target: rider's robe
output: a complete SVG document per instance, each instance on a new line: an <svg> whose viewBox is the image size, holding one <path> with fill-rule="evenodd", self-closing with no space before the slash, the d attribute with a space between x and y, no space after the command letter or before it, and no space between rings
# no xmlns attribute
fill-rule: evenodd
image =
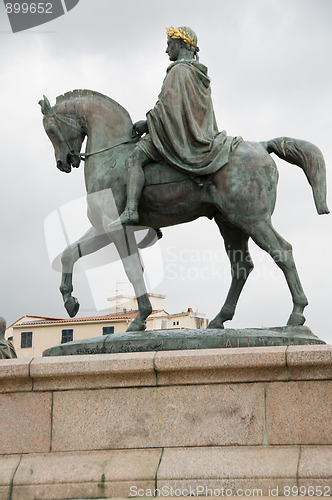
<svg viewBox="0 0 332 500"><path fill-rule="evenodd" d="M226 131L219 133L216 121L211 97L210 80L207 74L207 68L199 62L179 60L168 67L166 76L156 104L152 110L147 113L147 122L150 136L153 144L167 163L180 170L197 175L214 173L227 162L230 152L238 143L231 138L227 138Z"/></svg>

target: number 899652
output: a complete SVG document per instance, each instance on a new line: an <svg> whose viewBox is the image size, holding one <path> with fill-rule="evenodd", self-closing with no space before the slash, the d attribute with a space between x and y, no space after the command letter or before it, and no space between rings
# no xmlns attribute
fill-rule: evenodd
<svg viewBox="0 0 332 500"><path fill-rule="evenodd" d="M21 3L16 2L14 3L5 3L7 14L33 14L37 13L42 14L52 14L52 8L53 6L51 2L46 3L42 2L34 3L29 3L25 2Z"/></svg>

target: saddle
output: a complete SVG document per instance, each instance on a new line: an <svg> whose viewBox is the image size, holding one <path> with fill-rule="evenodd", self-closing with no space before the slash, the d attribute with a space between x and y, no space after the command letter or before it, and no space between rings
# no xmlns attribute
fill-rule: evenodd
<svg viewBox="0 0 332 500"><path fill-rule="evenodd" d="M224 143L221 153L218 157L218 162L213 170L205 174L197 170L197 173L191 169L186 170L188 171L179 170L163 161L159 162L154 162L147 164L144 168L145 182L145 186L148 186L164 184L169 184L182 181L189 179L201 186L203 186L202 179L206 178L210 175L215 173L227 164L231 155L237 147L243 140L243 138L239 136L234 137L228 136Z"/></svg>
<svg viewBox="0 0 332 500"><path fill-rule="evenodd" d="M144 168L145 186L150 186L154 185L167 184L178 182L188 179L190 176L183 172L178 171L173 167L169 165L164 161L160 162L154 162L147 164Z"/></svg>

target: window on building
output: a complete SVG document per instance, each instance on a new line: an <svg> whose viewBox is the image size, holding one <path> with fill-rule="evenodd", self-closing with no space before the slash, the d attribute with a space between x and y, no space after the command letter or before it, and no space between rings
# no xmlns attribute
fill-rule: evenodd
<svg viewBox="0 0 332 500"><path fill-rule="evenodd" d="M167 325L167 321L166 319L162 319L161 322L161 329L167 329L168 323Z"/></svg>
<svg viewBox="0 0 332 500"><path fill-rule="evenodd" d="M65 329L63 330L62 331L61 344L63 344L69 342L73 340L73 329Z"/></svg>
<svg viewBox="0 0 332 500"><path fill-rule="evenodd" d="M21 348L31 348L32 346L32 340L33 332L21 332Z"/></svg>
<svg viewBox="0 0 332 500"><path fill-rule="evenodd" d="M114 333L114 326L103 326L103 335L115 334Z"/></svg>
<svg viewBox="0 0 332 500"><path fill-rule="evenodd" d="M179 325L179 321L173 321L173 326L178 326Z"/></svg>

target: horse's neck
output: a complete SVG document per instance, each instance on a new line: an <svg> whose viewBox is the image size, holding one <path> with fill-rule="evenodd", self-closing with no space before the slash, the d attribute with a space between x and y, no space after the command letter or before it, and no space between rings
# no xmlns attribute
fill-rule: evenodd
<svg viewBox="0 0 332 500"><path fill-rule="evenodd" d="M123 108L113 101L100 98L90 99L88 103L82 103L82 112L83 118L86 124L87 142L86 151L87 153L99 150L131 139L132 122L128 113Z"/></svg>
<svg viewBox="0 0 332 500"><path fill-rule="evenodd" d="M128 112L121 106L113 100L98 94L92 93L85 95L77 96L57 105L57 110L60 114L64 114L78 120L78 125L84 129L88 139L87 140L86 153L102 149L131 139L132 122Z"/></svg>

